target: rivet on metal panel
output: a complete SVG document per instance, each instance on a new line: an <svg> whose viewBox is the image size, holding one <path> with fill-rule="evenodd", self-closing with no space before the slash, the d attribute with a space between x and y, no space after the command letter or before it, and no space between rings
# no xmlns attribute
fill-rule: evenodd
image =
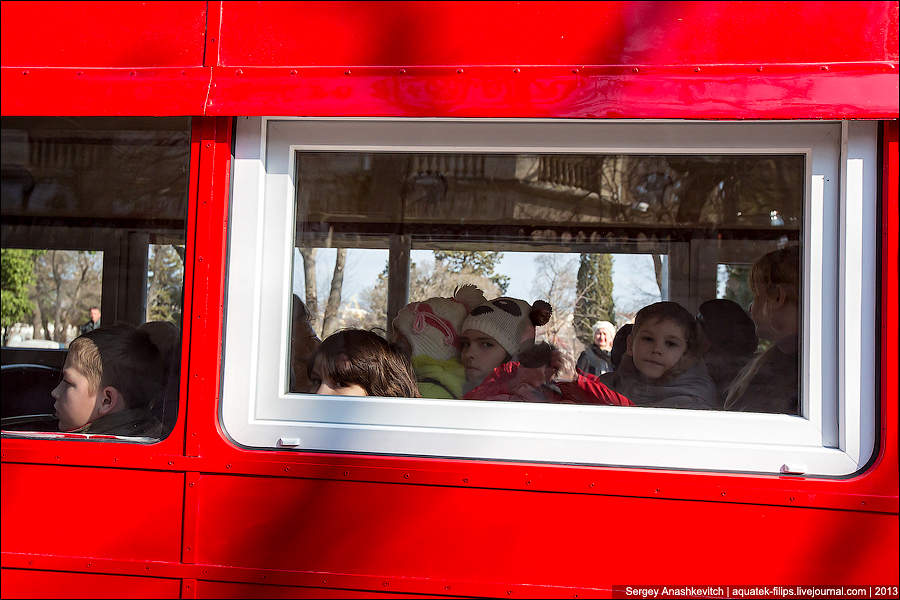
<svg viewBox="0 0 900 600"><path fill-rule="evenodd" d="M83 72L81 71L77 71L76 74L78 76L82 76L83 74Z"/></svg>
<svg viewBox="0 0 900 600"><path fill-rule="evenodd" d="M698 66L699 67L695 67L694 70L696 72L700 72L701 70L702 69Z"/></svg>
<svg viewBox="0 0 900 600"><path fill-rule="evenodd" d="M445 591L449 591L451 588L451 586L449 585L445 585L444 588Z"/></svg>
<svg viewBox="0 0 900 600"><path fill-rule="evenodd" d="M198 437L198 433L196 432L192 432L192 437Z"/></svg>
<svg viewBox="0 0 900 600"><path fill-rule="evenodd" d="M288 472L290 471L290 467L286 466L282 468L284 472Z"/></svg>
<svg viewBox="0 0 900 600"><path fill-rule="evenodd" d="M230 464L226 464L225 468L230 470L232 467L232 465Z"/></svg>
<svg viewBox="0 0 900 600"><path fill-rule="evenodd" d="M204 145L208 148L210 148L212 143L208 142Z"/></svg>
<svg viewBox="0 0 900 600"><path fill-rule="evenodd" d="M512 595L512 590L507 590L507 595Z"/></svg>
<svg viewBox="0 0 900 600"><path fill-rule="evenodd" d="M174 461L173 460L169 460L167 464L171 466L174 465Z"/></svg>
<svg viewBox="0 0 900 600"><path fill-rule="evenodd" d="M469 480L468 478L463 478L462 480L464 484L468 484Z"/></svg>
<svg viewBox="0 0 900 600"><path fill-rule="evenodd" d="M763 67L764 66L758 66L757 69L758 72L762 72L764 70Z"/></svg>
<svg viewBox="0 0 900 600"><path fill-rule="evenodd" d="M88 562L86 565L87 568L92 568L93 564L92 562Z"/></svg>
<svg viewBox="0 0 900 600"><path fill-rule="evenodd" d="M189 487L193 487L195 486L195 482L190 482L189 485Z"/></svg>
<svg viewBox="0 0 900 600"><path fill-rule="evenodd" d="M464 73L464 70L462 68L458 68L456 72L458 73L456 74L460 74Z"/></svg>
<svg viewBox="0 0 900 600"><path fill-rule="evenodd" d="M827 65L823 65L819 68L823 71L828 71L829 69L829 67Z"/></svg>
<svg viewBox="0 0 900 600"><path fill-rule="evenodd" d="M191 550L191 546L186 546L185 549L186 552L190 552Z"/></svg>
<svg viewBox="0 0 900 600"><path fill-rule="evenodd" d="M794 502L795 500L795 498L793 497L789 497L789 501L791 502Z"/></svg>
<svg viewBox="0 0 900 600"><path fill-rule="evenodd" d="M722 497L725 497L726 496L726 492L724 491L722 491L721 494Z"/></svg>
<svg viewBox="0 0 900 600"><path fill-rule="evenodd" d="M289 73L292 77L293 76L297 75L297 70L295 69L291 69Z"/></svg>
<svg viewBox="0 0 900 600"><path fill-rule="evenodd" d="M654 492L654 493L658 494L660 493L660 489L658 488L656 488Z"/></svg>
<svg viewBox="0 0 900 600"><path fill-rule="evenodd" d="M113 457L112 460L113 463L117 463L118 462L118 458L117 457Z"/></svg>
<svg viewBox="0 0 900 600"><path fill-rule="evenodd" d="M132 77L136 76L136 71L130 71L129 75Z"/></svg>
<svg viewBox="0 0 900 600"><path fill-rule="evenodd" d="M145 570L148 571L151 569L150 565L145 565Z"/></svg>
<svg viewBox="0 0 900 600"><path fill-rule="evenodd" d="M575 74L579 73L579 69L577 68L573 68L572 71L573 74Z"/></svg>
<svg viewBox="0 0 900 600"><path fill-rule="evenodd" d="M383 587L388 587L389 583L390 582L385 581L382 583Z"/></svg>
<svg viewBox="0 0 900 600"><path fill-rule="evenodd" d="M243 73L242 69L237 69L235 72L236 75L239 76L243 74Z"/></svg>
<svg viewBox="0 0 900 600"><path fill-rule="evenodd" d="M637 67L633 67L632 70L634 73L638 73L640 69Z"/></svg>
<svg viewBox="0 0 900 600"><path fill-rule="evenodd" d="M863 500L864 501L860 501L860 505L863 506L867 505L865 504L867 503Z"/></svg>
<svg viewBox="0 0 900 600"><path fill-rule="evenodd" d="M25 70L23 72L22 70L22 75L27 75L25 76L29 75L29 71Z"/></svg>
<svg viewBox="0 0 900 600"><path fill-rule="evenodd" d="M405 68L401 68L400 70L399 68L399 73L402 74L406 74L406 72L407 72Z"/></svg>
<svg viewBox="0 0 900 600"><path fill-rule="evenodd" d="M404 473L403 476L404 479L408 479L410 478L410 474L408 473Z"/></svg>
<svg viewBox="0 0 900 600"><path fill-rule="evenodd" d="M352 71L350 69L346 69L344 73L346 75L351 75Z"/></svg>
<svg viewBox="0 0 900 600"><path fill-rule="evenodd" d="M59 455L56 455L54 459L58 461L62 459L61 458Z"/></svg>
<svg viewBox="0 0 900 600"><path fill-rule="evenodd" d="M348 471L344 471L344 475L345 477L350 475L350 472Z"/></svg>
<svg viewBox="0 0 900 600"><path fill-rule="evenodd" d="M513 69L513 73L520 73L520 68L517 67Z"/></svg>
<svg viewBox="0 0 900 600"><path fill-rule="evenodd" d="M526 485L531 485L532 481L531 483L531 480L526 480Z"/></svg>

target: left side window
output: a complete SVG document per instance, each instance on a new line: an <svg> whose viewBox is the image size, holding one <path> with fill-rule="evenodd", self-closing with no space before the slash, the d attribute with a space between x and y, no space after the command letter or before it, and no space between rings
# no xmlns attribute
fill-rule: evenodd
<svg viewBox="0 0 900 600"><path fill-rule="evenodd" d="M2 117L2 324L2 434L23 435L156 441L169 434L177 417L182 323L186 220L189 171L190 125L189 118L114 118Z"/></svg>

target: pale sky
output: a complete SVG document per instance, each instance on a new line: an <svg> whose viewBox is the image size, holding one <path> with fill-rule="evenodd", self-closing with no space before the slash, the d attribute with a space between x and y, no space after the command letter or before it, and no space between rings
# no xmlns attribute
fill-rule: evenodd
<svg viewBox="0 0 900 600"><path fill-rule="evenodd" d="M649 254L613 254L613 297L617 311L633 312L647 304L660 300L652 259ZM361 302L361 293L374 286L378 275L384 269L388 255L388 250L350 249L347 256L342 297L342 304L355 301ZM532 252L504 252L496 272L508 275L511 279L506 295L533 302L532 284L537 268L534 260L541 254ZM336 254L336 249L319 249L317 256L317 282L320 289L320 296L326 296L332 273ZM301 299L305 298L302 259L295 249L293 290ZM433 262L433 252L424 250L412 250L411 261L423 266ZM564 254L573 258L577 261L578 254Z"/></svg>

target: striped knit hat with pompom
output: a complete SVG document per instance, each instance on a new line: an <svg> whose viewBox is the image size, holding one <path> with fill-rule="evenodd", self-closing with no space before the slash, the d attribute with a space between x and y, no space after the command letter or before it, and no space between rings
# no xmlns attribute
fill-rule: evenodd
<svg viewBox="0 0 900 600"><path fill-rule="evenodd" d="M533 345L535 337L535 327L547 324L552 313L550 304L542 300L536 300L532 306L523 300L506 297L505 296L483 303L472 310L462 325L461 332L476 330L493 337L512 357Z"/></svg>

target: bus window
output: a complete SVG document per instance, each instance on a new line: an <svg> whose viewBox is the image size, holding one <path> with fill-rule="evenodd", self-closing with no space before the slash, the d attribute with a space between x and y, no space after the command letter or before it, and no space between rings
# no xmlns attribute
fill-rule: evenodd
<svg viewBox="0 0 900 600"><path fill-rule="evenodd" d="M229 281L255 285L228 285L225 311L252 317L227 320L221 410L228 434L245 446L587 463L776 472L789 462L802 462L807 473L851 473L872 445L873 372L860 361L861 393L839 386L838 355L866 354L872 328L850 328L861 336L849 337L831 324L869 318L848 308L874 291L859 269L838 269L845 246L860 265L875 258L862 228L871 226L873 194L839 211L841 135L865 165L859 189L874 190L874 128L825 123L637 123L237 119L230 230ZM387 376L416 381L416 389L375 385ZM381 343L366 334L340 333L342 327L376 333ZM842 211L862 211L841 228Z"/></svg>
<svg viewBox="0 0 900 600"><path fill-rule="evenodd" d="M732 353L743 331L731 331L734 339L708 346L710 336L729 330L732 319L750 322L749 300L732 315L709 309L701 324L693 317L702 303L720 297L719 237L741 245L747 261L759 260L770 247L798 245L802 216L804 157L800 155L704 155L377 153L297 152L297 226L293 273L313 273L326 255L335 268L319 282L329 301L312 286L305 288L305 304L323 313L320 339L343 327L378 328L408 352L425 397L588 404L623 404L650 407L718 409L799 414L798 303L801 265L795 259L779 286L792 297L787 308L771 306L755 314L756 321L779 321L764 332L766 342L790 349L774 362L792 367L769 373L771 359ZM711 377L706 361L734 363L734 377L743 369L764 369L755 382L724 406L731 382ZM622 365L614 374L609 353L618 326L638 320ZM483 307L449 303L456 289L468 283L482 293ZM728 289L750 294L749 269L731 269ZM380 242L383 250L361 257L351 276L341 272L348 257ZM502 297L519 299L522 310L513 316L487 301ZM528 312L537 300L550 304L545 320L531 322ZM531 345L549 343L543 359L527 355ZM665 353L665 335L678 344L678 351ZM477 352L476 343L497 348L495 355ZM703 245L705 252L691 262L691 248Z"/></svg>
<svg viewBox="0 0 900 600"><path fill-rule="evenodd" d="M189 139L188 119L114 118L3 118L2 123L2 250L3 302L2 325L3 431L8 432L62 432L121 436L144 440L160 438L170 431L177 413L178 348L181 326ZM104 397L104 390L113 390L112 398Z"/></svg>

